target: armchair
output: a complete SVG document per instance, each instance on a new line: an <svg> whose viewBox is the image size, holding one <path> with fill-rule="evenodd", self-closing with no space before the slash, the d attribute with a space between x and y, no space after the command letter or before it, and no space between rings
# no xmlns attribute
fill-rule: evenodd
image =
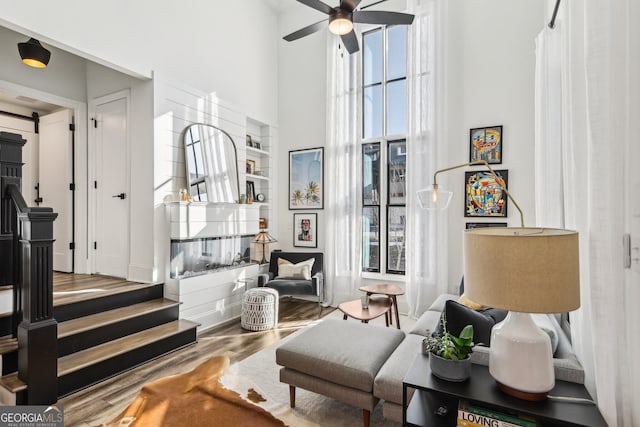
<svg viewBox="0 0 640 427"><path fill-rule="evenodd" d="M258 275L258 287L268 287L277 290L280 296L314 296L318 297L319 315L322 311L322 302L324 298L323 267L323 253L315 252L272 252L269 265L269 273ZM311 280L298 279L294 278L278 278L278 260L281 258L295 264L312 258L315 260L312 267L311 274Z"/></svg>

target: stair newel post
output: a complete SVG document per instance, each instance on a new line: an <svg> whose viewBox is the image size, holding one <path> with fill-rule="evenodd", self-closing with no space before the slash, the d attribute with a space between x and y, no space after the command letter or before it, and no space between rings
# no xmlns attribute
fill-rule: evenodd
<svg viewBox="0 0 640 427"><path fill-rule="evenodd" d="M53 316L53 222L58 215L49 208L34 208L25 208L18 216L22 230L21 239L22 270L21 279L23 320L18 327L18 377L28 385L27 404L51 404L56 402L58 397L57 362L58 356L57 323Z"/></svg>
<svg viewBox="0 0 640 427"><path fill-rule="evenodd" d="M19 286L20 280L20 263L18 262L19 238L16 209L7 190L10 185L16 185L20 190L22 175L22 148L27 141L17 134L4 132L0 132L0 284L9 285L14 285L14 309L12 333L15 337L17 333L17 326L21 320L21 298Z"/></svg>

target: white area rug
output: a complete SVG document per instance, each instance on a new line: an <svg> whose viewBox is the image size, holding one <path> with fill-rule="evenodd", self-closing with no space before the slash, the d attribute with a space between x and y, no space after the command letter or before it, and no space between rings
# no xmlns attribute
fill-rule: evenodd
<svg viewBox="0 0 640 427"><path fill-rule="evenodd" d="M258 404L291 427L305 427L310 426L333 427L362 426L362 410L318 394L301 389L296 389L296 409L291 409L289 405L289 385L279 382L279 374L280 366L275 363L275 349L281 344L292 337L302 332L305 328L298 331L271 347L263 350L230 367L230 372L223 377L222 381L225 386L239 393L246 398L248 390L252 388L260 394L266 401ZM371 427L386 426L395 427L401 424L383 418L381 401L371 415ZM403 330L409 330L415 322L401 315L401 325ZM384 327L384 318L380 318L370 322L370 327ZM342 318L342 313L337 310L325 318ZM314 322L306 327L313 326Z"/></svg>

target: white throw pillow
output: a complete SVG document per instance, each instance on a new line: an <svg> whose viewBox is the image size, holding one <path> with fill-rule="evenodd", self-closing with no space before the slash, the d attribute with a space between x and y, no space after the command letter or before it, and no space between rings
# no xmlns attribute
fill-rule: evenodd
<svg viewBox="0 0 640 427"><path fill-rule="evenodd" d="M313 258L294 264L287 260L280 258L278 261L278 274L276 278L283 279L294 279L311 280L311 275L312 267L314 263L315 259Z"/></svg>

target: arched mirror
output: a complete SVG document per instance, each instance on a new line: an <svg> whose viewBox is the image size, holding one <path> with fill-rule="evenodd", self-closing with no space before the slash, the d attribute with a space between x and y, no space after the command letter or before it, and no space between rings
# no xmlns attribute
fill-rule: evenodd
<svg viewBox="0 0 640 427"><path fill-rule="evenodd" d="M239 199L239 183L238 179L236 146L231 137L228 133L214 126L205 124L194 124L185 129L184 136L187 182L190 194L194 201L202 201L218 203L236 203Z"/></svg>

